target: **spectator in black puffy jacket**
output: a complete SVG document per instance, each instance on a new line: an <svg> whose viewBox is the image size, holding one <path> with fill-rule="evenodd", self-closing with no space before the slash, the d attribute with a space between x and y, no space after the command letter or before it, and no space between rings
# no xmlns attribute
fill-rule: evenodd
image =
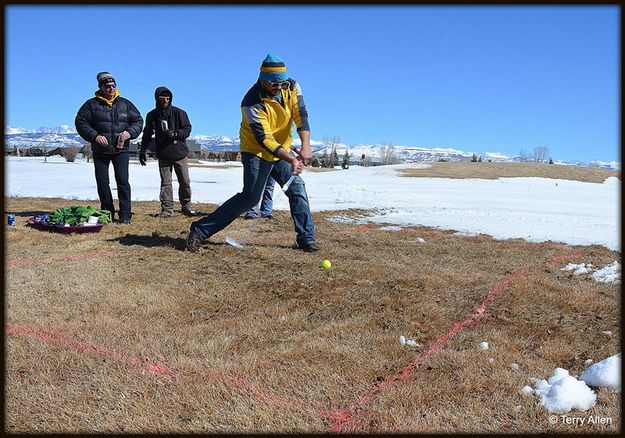
<svg viewBox="0 0 625 438"><path fill-rule="evenodd" d="M154 134L155 140L155 152L158 159L160 178L160 193L161 211L158 217L165 218L174 216L174 208L172 182L172 167L176 174L179 186L178 195L182 209L182 213L188 216L197 216L191 205L191 190L188 166L188 157L189 151L185 140L189 137L192 127L187 114L184 110L172 105L173 93L166 87L157 87L154 94L156 108L150 111L146 116L145 126L143 133L139 157L142 167L147 163L146 151Z"/></svg>
<svg viewBox="0 0 625 438"><path fill-rule="evenodd" d="M84 140L90 142L92 151L98 194L101 204L101 209L110 211L113 220L115 211L109 180L109 164L113 163L119 201L119 222L126 224L131 223L131 188L129 182L129 140L139 137L143 124L143 120L139 111L131 101L125 98L121 97L114 78L109 72L100 72L97 76L99 90L95 92L95 96L84 103L79 110L75 119L76 130Z"/></svg>

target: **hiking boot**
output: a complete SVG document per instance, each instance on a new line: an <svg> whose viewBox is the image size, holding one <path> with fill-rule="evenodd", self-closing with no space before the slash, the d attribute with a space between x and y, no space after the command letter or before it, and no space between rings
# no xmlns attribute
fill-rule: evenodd
<svg viewBox="0 0 625 438"><path fill-rule="evenodd" d="M197 232L192 228L191 228L188 236L186 242L186 250L194 253L198 251L202 244L203 240Z"/></svg>
<svg viewBox="0 0 625 438"><path fill-rule="evenodd" d="M249 213L245 214L244 219L249 220L257 219L258 217L258 215L256 213L252 212L247 212Z"/></svg>
<svg viewBox="0 0 625 438"><path fill-rule="evenodd" d="M309 242L301 243L301 244L296 242L293 247L295 249L300 249L306 252L315 252L319 251L319 247L317 246L315 241L311 241Z"/></svg>
<svg viewBox="0 0 625 438"><path fill-rule="evenodd" d="M261 217L264 219L270 220L274 218L273 217L270 213L269 215L262 215Z"/></svg>
<svg viewBox="0 0 625 438"><path fill-rule="evenodd" d="M174 216L174 215L173 211L166 210L162 210L157 216L159 218L169 218Z"/></svg>
<svg viewBox="0 0 625 438"><path fill-rule="evenodd" d="M198 214L196 211L189 207L183 207L182 209L182 213L186 216L191 217L198 216Z"/></svg>
<svg viewBox="0 0 625 438"><path fill-rule="evenodd" d="M120 218L119 223L122 224L131 224L131 218L129 217L123 217L125 218Z"/></svg>

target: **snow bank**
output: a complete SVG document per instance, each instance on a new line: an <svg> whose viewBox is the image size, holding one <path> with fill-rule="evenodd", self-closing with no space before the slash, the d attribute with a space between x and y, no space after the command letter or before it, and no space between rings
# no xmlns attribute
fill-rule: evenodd
<svg viewBox="0 0 625 438"><path fill-rule="evenodd" d="M608 387L620 390L621 386L621 352L608 358L589 367L580 377L580 379L590 386L597 387Z"/></svg>

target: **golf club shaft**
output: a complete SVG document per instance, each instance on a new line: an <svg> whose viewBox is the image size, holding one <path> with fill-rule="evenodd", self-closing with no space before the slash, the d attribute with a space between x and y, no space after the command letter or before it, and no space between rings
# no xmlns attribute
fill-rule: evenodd
<svg viewBox="0 0 625 438"><path fill-rule="evenodd" d="M295 178L296 176L297 175L292 175L287 181L282 188L283 192L286 193L286 192ZM291 150L292 150L300 157L301 157L301 153L300 150L299 150L293 146L291 146Z"/></svg>

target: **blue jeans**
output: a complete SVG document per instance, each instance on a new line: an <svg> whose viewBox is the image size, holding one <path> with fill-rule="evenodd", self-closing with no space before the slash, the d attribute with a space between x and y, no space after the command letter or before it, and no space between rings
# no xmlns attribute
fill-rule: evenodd
<svg viewBox="0 0 625 438"><path fill-rule="evenodd" d="M273 196L275 181L271 176L269 176L265 187L263 192L262 199L260 203L260 214L259 211L259 206L258 204L248 211L247 214L252 214L256 216L260 215L261 217L265 218L271 215L273 206Z"/></svg>
<svg viewBox="0 0 625 438"><path fill-rule="evenodd" d="M243 190L226 201L212 213L192 223L191 227L202 239L206 239L225 228L243 213L259 203L266 185L269 175L282 187L292 175L291 165L283 160L269 162L247 152L242 152L241 159L243 166ZM289 200L290 210L295 230L297 234L296 239L299 245L315 242L314 227L304 182L298 175L285 193Z"/></svg>

